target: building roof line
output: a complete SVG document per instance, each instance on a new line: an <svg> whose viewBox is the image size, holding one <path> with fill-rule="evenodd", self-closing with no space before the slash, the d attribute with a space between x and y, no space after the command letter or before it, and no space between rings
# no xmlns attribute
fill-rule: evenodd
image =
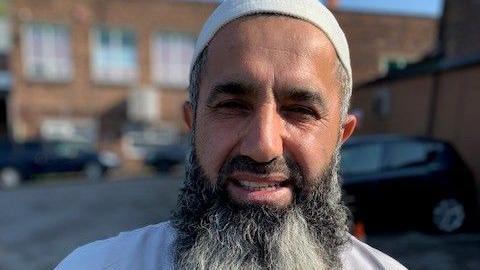
<svg viewBox="0 0 480 270"><path fill-rule="evenodd" d="M354 87L357 90L367 87L386 82L402 79L418 76L429 74L442 72L460 69L467 68L474 65L480 65L480 53L476 53L471 55L460 58L455 59L451 59L440 57L431 57L416 63L412 64L401 70L397 70L389 73L384 76L382 76Z"/></svg>

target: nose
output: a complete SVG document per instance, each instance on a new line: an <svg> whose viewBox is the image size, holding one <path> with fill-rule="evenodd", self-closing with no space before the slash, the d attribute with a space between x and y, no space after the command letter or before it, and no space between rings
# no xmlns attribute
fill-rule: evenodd
<svg viewBox="0 0 480 270"><path fill-rule="evenodd" d="M244 131L240 147L240 154L247 156L260 163L267 163L283 155L283 145L282 134L284 129L281 117L278 113L274 105L265 105L258 109L248 126Z"/></svg>

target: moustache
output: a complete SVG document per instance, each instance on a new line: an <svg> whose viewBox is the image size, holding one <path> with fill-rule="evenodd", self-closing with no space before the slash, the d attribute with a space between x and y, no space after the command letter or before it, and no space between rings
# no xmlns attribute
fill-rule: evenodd
<svg viewBox="0 0 480 270"><path fill-rule="evenodd" d="M290 158L276 158L269 162L258 162L247 156L242 155L238 155L226 161L222 166L219 173L216 186L220 189L225 189L229 181L233 180L232 174L237 173L248 173L258 175L284 175L287 177L287 181L293 185L295 189L299 189L305 184L303 174L300 165Z"/></svg>

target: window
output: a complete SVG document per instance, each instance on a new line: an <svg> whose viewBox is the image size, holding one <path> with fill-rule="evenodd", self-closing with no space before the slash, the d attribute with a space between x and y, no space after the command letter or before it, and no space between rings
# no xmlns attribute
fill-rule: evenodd
<svg viewBox="0 0 480 270"><path fill-rule="evenodd" d="M152 66L153 80L158 84L184 88L184 87L188 86L190 66L193 55L195 43L195 39L191 35L178 33L171 33L165 32L155 35L152 46L152 53L153 59Z"/></svg>
<svg viewBox="0 0 480 270"><path fill-rule="evenodd" d="M2 16L0 13L0 38L1 36L0 40L0 53L8 53L10 46L11 39L10 38L10 26L7 18Z"/></svg>
<svg viewBox="0 0 480 270"><path fill-rule="evenodd" d="M130 84L136 81L137 77L137 52L135 35L133 31L123 29L115 28L98 27L93 30L92 47L91 54L92 76L95 81L102 83L125 84Z"/></svg>
<svg viewBox="0 0 480 270"><path fill-rule="evenodd" d="M394 169L410 167L421 165L431 161L432 155L433 153L437 153L441 151L441 145L433 143L415 142L400 142L389 145L388 150L387 167L390 169Z"/></svg>
<svg viewBox="0 0 480 270"><path fill-rule="evenodd" d="M70 42L70 35L68 29L64 26L45 23L30 23L24 25L22 34L23 54L23 65L25 74L29 79L47 81L63 81L71 79L72 73L71 53Z"/></svg>
<svg viewBox="0 0 480 270"><path fill-rule="evenodd" d="M64 119L46 118L42 123L40 128L41 138L48 140L63 140L79 142L95 142L97 138L97 125L95 120L87 118L75 119Z"/></svg>
<svg viewBox="0 0 480 270"><path fill-rule="evenodd" d="M7 6L8 5L7 0L0 0L0 49L0 53L7 53L10 48L11 43L10 28Z"/></svg>
<svg viewBox="0 0 480 270"><path fill-rule="evenodd" d="M359 174L370 173L380 171L382 164L382 160L383 148L381 144L365 144L361 145L356 145L344 147L342 150L341 167L341 172L344 174Z"/></svg>

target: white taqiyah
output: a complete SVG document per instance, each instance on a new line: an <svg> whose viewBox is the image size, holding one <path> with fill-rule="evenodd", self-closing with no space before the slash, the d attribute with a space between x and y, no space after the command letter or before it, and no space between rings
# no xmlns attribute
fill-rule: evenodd
<svg viewBox="0 0 480 270"><path fill-rule="evenodd" d="M349 49L347 40L344 33L333 14L318 0L225 0L219 5L208 19L198 37L195 48L192 63L192 67L200 54L223 26L237 19L245 16L263 13L285 15L301 19L314 25L324 32L331 42L342 64L348 73L350 86L352 82L352 74Z"/></svg>

